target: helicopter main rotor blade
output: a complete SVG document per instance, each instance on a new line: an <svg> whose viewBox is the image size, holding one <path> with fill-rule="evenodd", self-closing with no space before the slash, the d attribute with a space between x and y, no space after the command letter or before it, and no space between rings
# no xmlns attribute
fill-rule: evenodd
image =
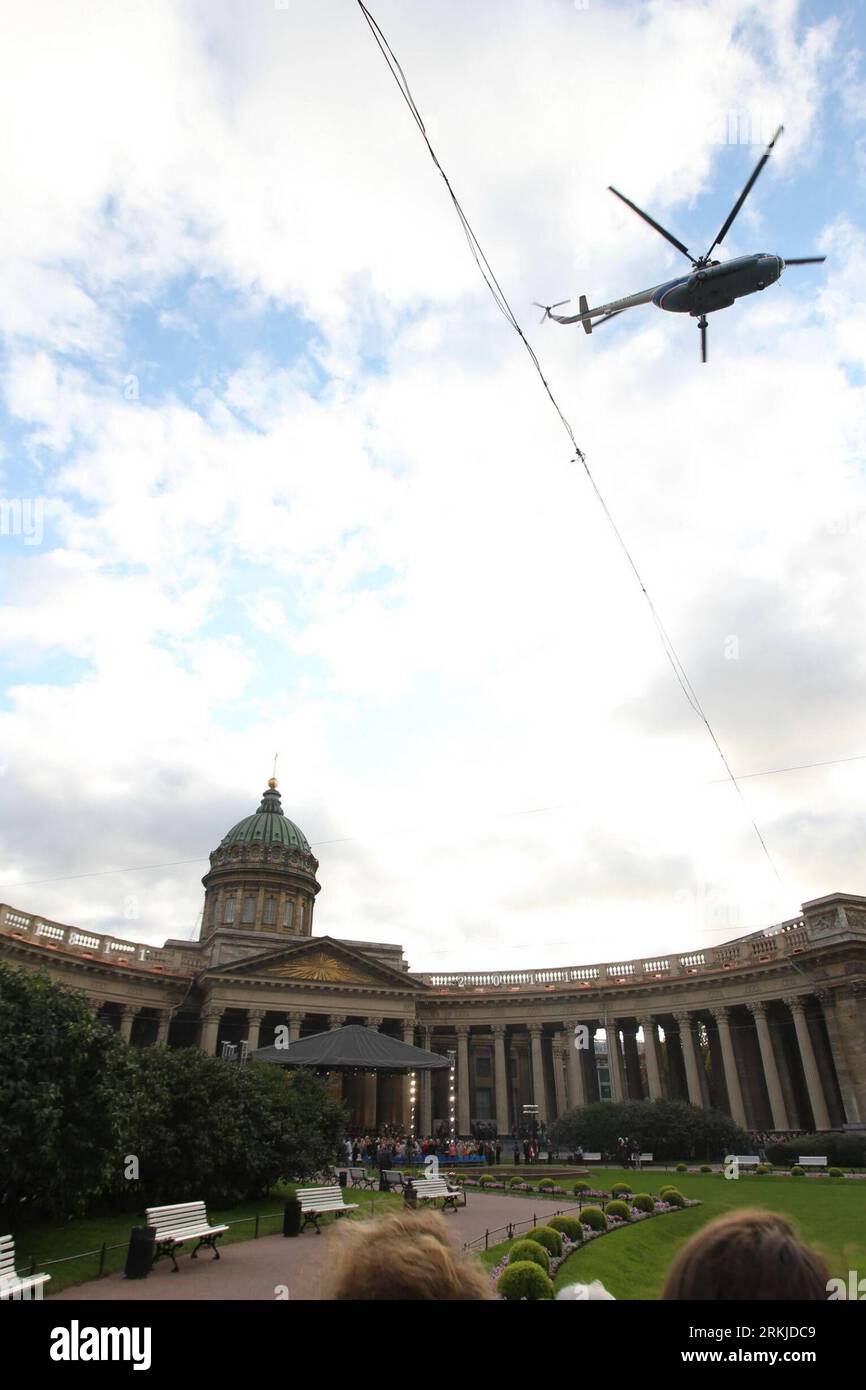
<svg viewBox="0 0 866 1390"><path fill-rule="evenodd" d="M686 246L643 210L613 187L609 185L609 190L634 211L645 221L688 258L695 265L695 259Z"/></svg>
<svg viewBox="0 0 866 1390"><path fill-rule="evenodd" d="M826 260L826 256L818 256L816 257L794 258L784 258L784 262L785 266L798 265L802 265L818 263L822 263Z"/></svg>
<svg viewBox="0 0 866 1390"><path fill-rule="evenodd" d="M785 127L780 126L775 133L718 234L708 250L704 259L708 259L717 245L721 244L768 160L776 142Z"/></svg>

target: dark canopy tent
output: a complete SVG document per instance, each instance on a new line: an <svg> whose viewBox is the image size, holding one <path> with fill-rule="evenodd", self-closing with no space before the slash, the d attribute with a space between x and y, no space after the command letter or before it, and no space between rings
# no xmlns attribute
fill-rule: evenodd
<svg viewBox="0 0 866 1390"><path fill-rule="evenodd" d="M326 1072L363 1072L404 1074L441 1069L449 1066L448 1057L416 1047L377 1031L358 1025L347 1025L299 1040L284 1047L273 1046L257 1049L249 1054L252 1059L292 1067L304 1067Z"/></svg>

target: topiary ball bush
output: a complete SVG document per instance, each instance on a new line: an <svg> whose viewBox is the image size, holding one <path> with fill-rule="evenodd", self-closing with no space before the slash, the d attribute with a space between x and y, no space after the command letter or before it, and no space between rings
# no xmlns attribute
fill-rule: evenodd
<svg viewBox="0 0 866 1390"><path fill-rule="evenodd" d="M805 1176L805 1170L802 1166L798 1165L794 1165L791 1169L791 1176L796 1177Z"/></svg>
<svg viewBox="0 0 866 1390"><path fill-rule="evenodd" d="M759 1176L763 1176L769 1173L771 1169L768 1165L760 1164L755 1168L755 1175Z"/></svg>
<svg viewBox="0 0 866 1390"><path fill-rule="evenodd" d="M666 1184L660 1190L660 1197L662 1200L666 1200L666 1194L670 1192L678 1190L671 1184Z"/></svg>
<svg viewBox="0 0 866 1390"><path fill-rule="evenodd" d="M676 1164L676 1171L680 1173L684 1173L688 1171L687 1165L683 1163Z"/></svg>
<svg viewBox="0 0 866 1390"><path fill-rule="evenodd" d="M550 1228L559 1232L575 1244L583 1239L583 1230L581 1222L577 1217L568 1215L559 1215L551 1218L547 1223Z"/></svg>
<svg viewBox="0 0 866 1390"><path fill-rule="evenodd" d="M531 1261L538 1265L548 1275L550 1258L547 1250L539 1243L530 1239L521 1239L516 1241L510 1250L508 1255L509 1265L524 1261Z"/></svg>
<svg viewBox="0 0 866 1390"><path fill-rule="evenodd" d="M497 1290L501 1297L510 1301L517 1301L524 1299L531 1301L550 1300L554 1299L554 1288L549 1276L531 1259L508 1265L497 1280Z"/></svg>
<svg viewBox="0 0 866 1390"><path fill-rule="evenodd" d="M552 1178L544 1178L538 1182L538 1186L539 1190L550 1189L555 1185Z"/></svg>
<svg viewBox="0 0 866 1390"><path fill-rule="evenodd" d="M479 1186L492 1186L496 1180L492 1174L484 1174L479 1179Z"/></svg>
<svg viewBox="0 0 866 1390"><path fill-rule="evenodd" d="M580 1214L581 1223L593 1230L598 1231L602 1231L607 1229L607 1222L603 1211L598 1207L590 1206L583 1209Z"/></svg>
<svg viewBox="0 0 866 1390"><path fill-rule="evenodd" d="M607 1203L604 1209L605 1214L609 1217L627 1221L630 1217L629 1207L624 1201L618 1200L612 1200Z"/></svg>
<svg viewBox="0 0 866 1390"><path fill-rule="evenodd" d="M632 1191L630 1184L623 1182L618 1182L613 1185L611 1189L611 1194L614 1199L625 1195L631 1195Z"/></svg>
<svg viewBox="0 0 866 1390"><path fill-rule="evenodd" d="M843 1170L837 1167L828 1168L828 1176L832 1178L840 1178L844 1177Z"/></svg>
<svg viewBox="0 0 866 1390"><path fill-rule="evenodd" d="M638 1210L644 1212L653 1212L655 1208L654 1198L649 1194L642 1193L635 1195L632 1199L632 1206Z"/></svg>
<svg viewBox="0 0 866 1390"><path fill-rule="evenodd" d="M559 1231L545 1224L534 1228L528 1238L542 1245L551 1256L558 1257L562 1255L562 1237Z"/></svg>
<svg viewBox="0 0 866 1390"><path fill-rule="evenodd" d="M516 1188L522 1186L524 1181L522 1177L513 1177L508 1180L508 1186L511 1188Z"/></svg>
<svg viewBox="0 0 866 1390"><path fill-rule="evenodd" d="M705 1164L700 1166L700 1173L710 1173L713 1171L711 1165Z"/></svg>
<svg viewBox="0 0 866 1390"><path fill-rule="evenodd" d="M591 1184L585 1180L578 1180L573 1185L573 1191L576 1195L591 1190Z"/></svg>
<svg viewBox="0 0 866 1390"><path fill-rule="evenodd" d="M675 1188L667 1189L662 1199L672 1206L681 1207L685 1206L685 1199L682 1193Z"/></svg>

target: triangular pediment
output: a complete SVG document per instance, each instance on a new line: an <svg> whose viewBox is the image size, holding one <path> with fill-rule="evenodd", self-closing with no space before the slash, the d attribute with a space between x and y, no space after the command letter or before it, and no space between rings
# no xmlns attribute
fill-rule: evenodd
<svg viewBox="0 0 866 1390"><path fill-rule="evenodd" d="M372 960L333 938L319 937L275 950L271 949L216 968L207 974L278 981L282 980L336 985L396 988L416 992L416 982L376 960Z"/></svg>

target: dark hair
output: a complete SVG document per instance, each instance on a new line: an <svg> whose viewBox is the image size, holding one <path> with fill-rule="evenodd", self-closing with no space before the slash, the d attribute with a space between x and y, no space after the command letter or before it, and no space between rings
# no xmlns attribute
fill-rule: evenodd
<svg viewBox="0 0 866 1390"><path fill-rule="evenodd" d="M800 1241L791 1221L776 1213L759 1210L742 1210L717 1218L694 1235L680 1251L669 1272L661 1297L663 1301L736 1300L826 1301L829 1272L822 1257Z"/></svg>

